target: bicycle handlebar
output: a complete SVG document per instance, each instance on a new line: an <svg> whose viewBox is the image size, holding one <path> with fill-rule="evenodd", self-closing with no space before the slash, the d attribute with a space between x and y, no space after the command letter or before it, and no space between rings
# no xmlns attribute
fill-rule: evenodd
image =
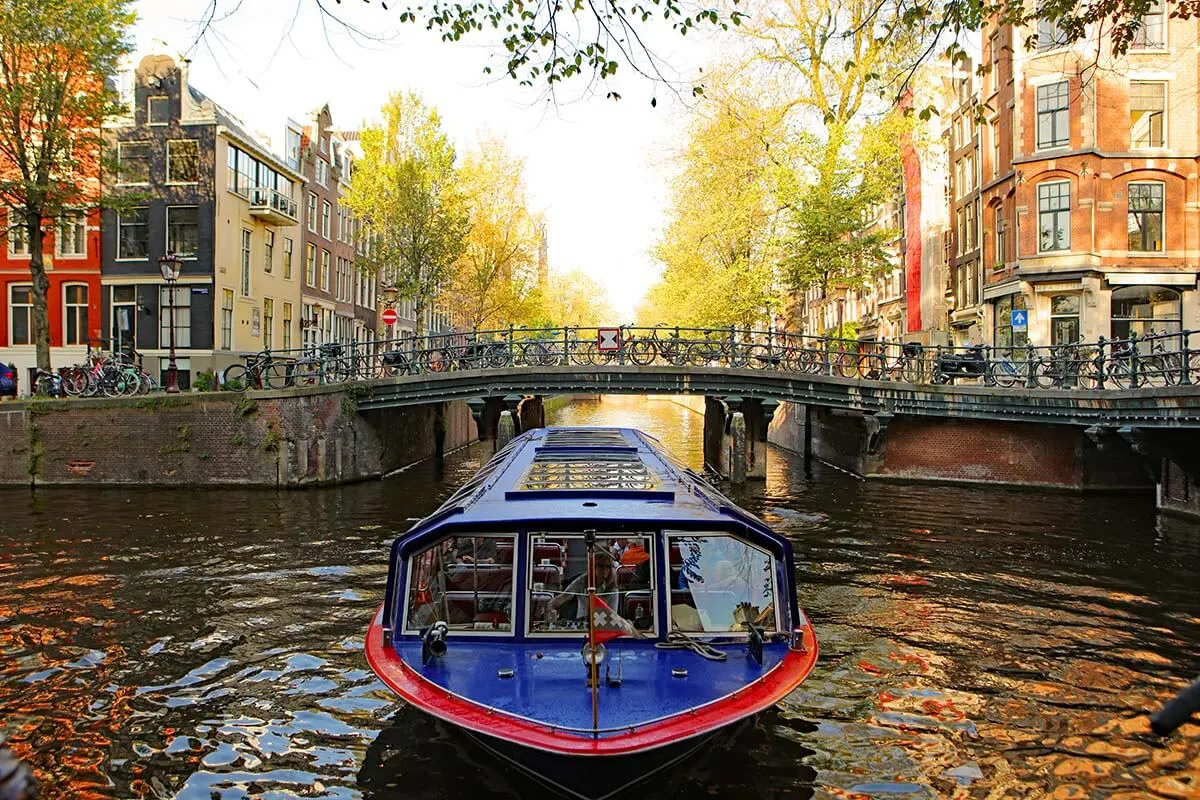
<svg viewBox="0 0 1200 800"><path fill-rule="evenodd" d="M1190 716L1200 710L1200 678L1197 678L1191 685L1183 689L1172 699L1150 717L1150 725L1153 732L1161 736L1165 736L1171 733L1187 721Z"/></svg>

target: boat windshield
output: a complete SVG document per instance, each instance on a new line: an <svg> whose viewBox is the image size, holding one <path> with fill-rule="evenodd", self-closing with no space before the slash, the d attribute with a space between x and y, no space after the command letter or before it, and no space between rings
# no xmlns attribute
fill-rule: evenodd
<svg viewBox="0 0 1200 800"><path fill-rule="evenodd" d="M530 633L586 633L588 629L587 610L587 550L583 534L530 534L530 566L527 584ZM598 536L596 544L596 584L598 600L616 616L611 618L612 627L627 627L653 635L655 631L655 578L652 559L653 535L648 533L616 536Z"/></svg>
<svg viewBox="0 0 1200 800"><path fill-rule="evenodd" d="M690 633L746 632L748 621L772 631L778 630L776 608L775 561L770 554L736 537L725 534L667 533L667 540L670 551L668 567L671 593L671 629Z"/></svg>
<svg viewBox="0 0 1200 800"><path fill-rule="evenodd" d="M514 563L515 535L450 536L413 556L410 562L408 584L408 603L405 626L406 632L417 633L437 621L445 621L452 630L503 633L511 633L514 598Z"/></svg>

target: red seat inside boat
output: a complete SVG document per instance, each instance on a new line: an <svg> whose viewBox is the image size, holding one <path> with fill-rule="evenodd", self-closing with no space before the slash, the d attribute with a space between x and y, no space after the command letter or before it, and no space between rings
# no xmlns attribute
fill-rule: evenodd
<svg viewBox="0 0 1200 800"><path fill-rule="evenodd" d="M541 564L547 561L551 564L556 565L560 568L565 568L565 548L562 544L551 542L541 541L534 544L533 549L533 558L534 564Z"/></svg>
<svg viewBox="0 0 1200 800"><path fill-rule="evenodd" d="M514 545L510 542L502 542L497 545L497 551L496 562L500 564L512 564L514 559Z"/></svg>
<svg viewBox="0 0 1200 800"><path fill-rule="evenodd" d="M445 608L448 623L452 625L461 625L475 623L507 624L509 620L509 609L511 602L511 594L506 592L447 591L444 596Z"/></svg>
<svg viewBox="0 0 1200 800"><path fill-rule="evenodd" d="M562 567L552 564L536 564L532 570L532 579L534 583L542 583L547 587L556 588L560 587L562 582Z"/></svg>
<svg viewBox="0 0 1200 800"><path fill-rule="evenodd" d="M512 583L512 566L503 564L455 564L446 569L446 588L451 591L507 591Z"/></svg>

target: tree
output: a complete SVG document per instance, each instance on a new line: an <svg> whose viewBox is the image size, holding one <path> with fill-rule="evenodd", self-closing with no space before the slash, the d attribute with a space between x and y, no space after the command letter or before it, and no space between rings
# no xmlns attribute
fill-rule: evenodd
<svg viewBox="0 0 1200 800"><path fill-rule="evenodd" d="M383 124L364 128L360 137L363 156L357 164L345 202L365 224L372 244L359 262L364 269L381 275L383 285L394 286L401 296L414 302L417 336L424 335L424 312L453 277L455 265L462 253L469 223L465 202L459 190L454 149L441 129L440 116L413 93L393 94L382 109Z"/></svg>
<svg viewBox="0 0 1200 800"><path fill-rule="evenodd" d="M127 33L134 20L129 0L6 0L0 4L0 201L10 209L6 225L8 236L23 235L29 249L33 302L33 331L38 368L51 369L47 296L50 285L43 252L44 226L69 211L93 206L100 202L100 171L104 150L101 127L105 118L119 109L115 94L106 89L104 79L117 71L120 58L130 51Z"/></svg>
<svg viewBox="0 0 1200 800"><path fill-rule="evenodd" d="M462 192L466 199L470 227L447 298L457 320L466 327L474 329L504 327L518 318L537 278L538 220L527 209L523 176L524 162L510 154L500 139L486 138L477 150L468 155L460 172Z"/></svg>
<svg viewBox="0 0 1200 800"><path fill-rule="evenodd" d="M571 270L563 273L550 272L545 286L538 287L529 306L529 315L524 323L530 327L597 327L615 324L615 311L605 298L604 290L596 280L580 270Z"/></svg>
<svg viewBox="0 0 1200 800"><path fill-rule="evenodd" d="M638 312L642 324L670 323L700 327L749 326L772 315L780 302L776 276L780 258L781 182L786 185L791 168L782 116L778 110L758 94L757 87L752 91L726 87L711 95L710 112L694 123L682 158L682 169L674 183L670 220L654 253L665 269Z"/></svg>

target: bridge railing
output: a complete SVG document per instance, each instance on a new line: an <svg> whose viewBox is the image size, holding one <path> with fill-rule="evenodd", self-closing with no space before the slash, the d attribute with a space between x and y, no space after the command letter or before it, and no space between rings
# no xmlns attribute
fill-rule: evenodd
<svg viewBox="0 0 1200 800"><path fill-rule="evenodd" d="M811 336L792 332L747 330L738 328L622 327L617 329L577 328L521 328L428 335L365 343L334 343L292 350L273 350L245 356L246 364L226 369L221 383L231 389L276 388L472 370L531 367L624 365L731 368L917 384L942 384L966 381L990 386L1097 390L1192 384L1200 381L1200 331L1134 331L1126 338L1046 346L967 347L923 346L918 343Z"/></svg>

